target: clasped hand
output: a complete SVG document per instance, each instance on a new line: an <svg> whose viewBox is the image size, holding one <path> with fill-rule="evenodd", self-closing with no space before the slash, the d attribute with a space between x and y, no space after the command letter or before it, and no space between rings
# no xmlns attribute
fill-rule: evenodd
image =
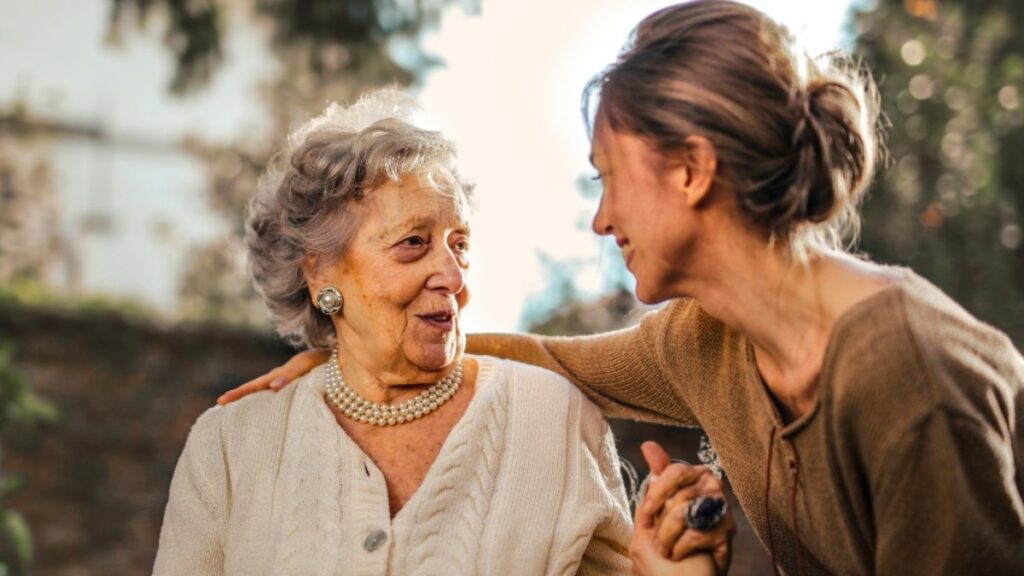
<svg viewBox="0 0 1024 576"><path fill-rule="evenodd" d="M704 532L687 526L686 516L688 504L699 496L724 498L723 483L706 467L677 462L673 463L665 450L655 442L645 442L641 449L652 472L648 488L636 511L634 535L629 550L633 565L633 573L640 576L681 575L719 575L727 573L731 559L731 543L736 530L735 520L730 510L715 527Z"/></svg>

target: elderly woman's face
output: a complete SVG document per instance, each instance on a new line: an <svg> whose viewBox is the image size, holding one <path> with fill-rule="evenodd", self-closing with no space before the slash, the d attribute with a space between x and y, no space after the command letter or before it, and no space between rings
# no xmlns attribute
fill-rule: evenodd
<svg viewBox="0 0 1024 576"><path fill-rule="evenodd" d="M463 200L437 191L421 178L408 175L400 184L389 183L369 192L357 208L366 211L344 257L325 274L325 279L342 290L344 306L335 323L344 346L356 355L388 372L405 375L410 371L435 371L445 369L461 355L465 343L459 316L470 296L465 282L468 265L469 229Z"/></svg>

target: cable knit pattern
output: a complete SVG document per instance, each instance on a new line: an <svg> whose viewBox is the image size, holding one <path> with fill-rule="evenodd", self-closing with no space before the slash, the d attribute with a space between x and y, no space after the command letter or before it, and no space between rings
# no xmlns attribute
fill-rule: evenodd
<svg viewBox="0 0 1024 576"><path fill-rule="evenodd" d="M582 566L572 560L582 557L587 549L603 547L624 554L628 553L614 540L602 540L604 534L613 534L621 531L630 532L632 528L629 519L614 513L615 508L628 509L623 481L620 472L620 463L611 430L607 423L589 412L597 412L597 407L581 399L580 411L571 411L579 421L570 421L570 426L578 426L584 430L585 446L568 446L568 461L576 463L576 472L567 478L567 483L580 483L583 478L598 476L604 478L604 483L590 483L587 490L593 490L583 499L589 504L582 509L573 511L580 519L592 523L592 529L578 532L575 538L562 544L567 554L552 558L552 573L566 575L577 573L586 574L600 574L615 571L613 566L597 566L592 563ZM582 447L579 453L572 453Z"/></svg>
<svg viewBox="0 0 1024 576"><path fill-rule="evenodd" d="M323 370L319 368L279 393L257 393L225 408L212 408L195 424L174 475L154 571L154 575L364 575L381 574L452 575L499 574L628 574L626 548L632 528L614 453L614 442L597 408L562 378L548 371L482 356L474 396L461 420L455 425L420 487L394 518L390 518L386 481L376 466L343 431L324 402Z"/></svg>
<svg viewBox="0 0 1024 576"><path fill-rule="evenodd" d="M452 441L451 452L440 456L435 464L438 474L434 487L437 496L422 503L416 511L411 541L419 543L411 555L412 565L425 574L448 574L452 576L477 574L476 561L480 536L491 497L505 439L507 402L505 398L507 388L503 386L486 386L476 392L480 396L474 401L482 407L483 415L471 430L460 427ZM449 511L461 508L458 522L452 527ZM451 542L446 545L439 545L436 540L447 537Z"/></svg>
<svg viewBox="0 0 1024 576"><path fill-rule="evenodd" d="M341 518L340 501L322 488L341 485L337 463L339 445L328 441L335 432L325 418L308 418L301 421L290 419L280 468L294 472L279 478L278 498L285 504L279 531L278 552L273 564L281 566L295 566L296 573L312 575L332 574L330 567L336 563L337 544L340 540L340 525L336 520ZM320 409L314 396L304 394L296 398L295 415ZM320 382L321 376L317 375L315 381Z"/></svg>

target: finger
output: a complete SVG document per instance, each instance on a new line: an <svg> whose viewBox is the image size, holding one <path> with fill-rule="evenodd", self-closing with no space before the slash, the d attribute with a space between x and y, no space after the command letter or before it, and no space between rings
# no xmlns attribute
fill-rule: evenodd
<svg viewBox="0 0 1024 576"><path fill-rule="evenodd" d="M238 387L223 394L218 398L217 403L221 405L227 404L252 393L269 388L275 391L279 390L297 378L307 373L330 358L330 352L321 350L306 350L296 354L283 365L245 383Z"/></svg>
<svg viewBox="0 0 1024 576"><path fill-rule="evenodd" d="M679 493L667 502L656 519L653 530L663 551L666 555L685 530L692 528L688 523L688 515L691 503L700 494L707 495L706 492L695 491L688 494ZM725 523L724 517L715 528L705 532L710 532L721 528Z"/></svg>
<svg viewBox="0 0 1024 576"><path fill-rule="evenodd" d="M281 368L284 374L293 378L306 374L317 366L326 362L330 359L331 353L325 350L311 350L313 349L300 352L295 355L284 364Z"/></svg>
<svg viewBox="0 0 1024 576"><path fill-rule="evenodd" d="M655 572L658 564L667 561L661 557L655 547L655 543L651 533L644 531L636 531L629 545L629 555L632 561L633 573L646 575Z"/></svg>
<svg viewBox="0 0 1024 576"><path fill-rule="evenodd" d="M679 562L674 562L660 555L651 537L635 537L629 546L630 557L633 562L633 573L642 575L665 574L703 574L714 573L715 565L714 560L709 554L697 553L687 557Z"/></svg>
<svg viewBox="0 0 1024 576"><path fill-rule="evenodd" d="M696 482L680 489L666 501L663 507L663 513L667 513L671 510L676 508L689 506L690 502L700 496L724 498L724 492L720 482L713 478L703 477Z"/></svg>
<svg viewBox="0 0 1024 576"><path fill-rule="evenodd" d="M216 400L219 405L224 405L234 401L247 395L268 388L273 373L268 373L253 379L223 394Z"/></svg>
<svg viewBox="0 0 1024 576"><path fill-rule="evenodd" d="M654 529L656 525L655 511L651 511L645 506L642 504L636 508L634 519L635 532L646 531L650 531Z"/></svg>
<svg viewBox="0 0 1024 576"><path fill-rule="evenodd" d="M706 551L712 553L724 546L726 549L726 553L735 533L735 519L731 516L726 516L714 530L703 532L691 529L687 529L671 548L670 558L677 560L693 554L698 551Z"/></svg>
<svg viewBox="0 0 1024 576"><path fill-rule="evenodd" d="M654 441L646 441L641 446L641 450L646 461L650 469L652 474L659 475L671 464L671 458L661 445Z"/></svg>
<svg viewBox="0 0 1024 576"><path fill-rule="evenodd" d="M731 541L727 541L714 548L710 553L716 567L716 574L727 574L731 564Z"/></svg>
<svg viewBox="0 0 1024 576"><path fill-rule="evenodd" d="M692 555L680 561L679 563L672 565L677 574L698 574L719 573L714 570L715 566L713 558L710 555L701 553Z"/></svg>
<svg viewBox="0 0 1024 576"><path fill-rule="evenodd" d="M710 471L706 471L696 482L679 489L676 493L667 499L655 521L657 525L676 508L689 506L690 502L699 496L715 497L724 499L724 487L721 481L713 476Z"/></svg>
<svg viewBox="0 0 1024 576"><path fill-rule="evenodd" d="M681 508L685 510L693 499L704 493L695 483L680 489L666 500L656 519L656 524L660 526L661 522L670 515L677 509Z"/></svg>
<svg viewBox="0 0 1024 576"><path fill-rule="evenodd" d="M654 516L663 506L668 499L682 488L698 481L706 470L703 466L692 466L682 463L673 463L666 468L651 484L640 507L647 514Z"/></svg>
<svg viewBox="0 0 1024 576"><path fill-rule="evenodd" d="M686 529L686 508L681 506L676 508L661 516L661 520L656 531L656 539L658 543L659 553L666 558L670 557L674 546L680 539Z"/></svg>
<svg viewBox="0 0 1024 576"><path fill-rule="evenodd" d="M711 550L711 555L714 561L719 574L727 574L731 565L732 547L732 542L737 530L735 520L730 512L724 520L723 518L723 524L728 524L725 530L726 536L723 542Z"/></svg>
<svg viewBox="0 0 1024 576"><path fill-rule="evenodd" d="M696 550L707 550L709 552L724 542L724 536L720 534L704 533L692 529L686 531L670 550L668 557L674 560L678 560L693 554Z"/></svg>
<svg viewBox="0 0 1024 576"><path fill-rule="evenodd" d="M296 354L280 367L270 372L268 376L274 376L274 378L270 383L270 388L276 391L309 372L330 359L330 352L322 350L306 350Z"/></svg>

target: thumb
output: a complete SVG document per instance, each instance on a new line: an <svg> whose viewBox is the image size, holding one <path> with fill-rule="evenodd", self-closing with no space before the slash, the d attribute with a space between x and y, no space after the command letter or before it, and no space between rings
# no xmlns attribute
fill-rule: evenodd
<svg viewBox="0 0 1024 576"><path fill-rule="evenodd" d="M646 461L650 469L652 474L658 475L671 464L671 459L668 453L657 442L651 441L646 441L641 445L641 450Z"/></svg>

